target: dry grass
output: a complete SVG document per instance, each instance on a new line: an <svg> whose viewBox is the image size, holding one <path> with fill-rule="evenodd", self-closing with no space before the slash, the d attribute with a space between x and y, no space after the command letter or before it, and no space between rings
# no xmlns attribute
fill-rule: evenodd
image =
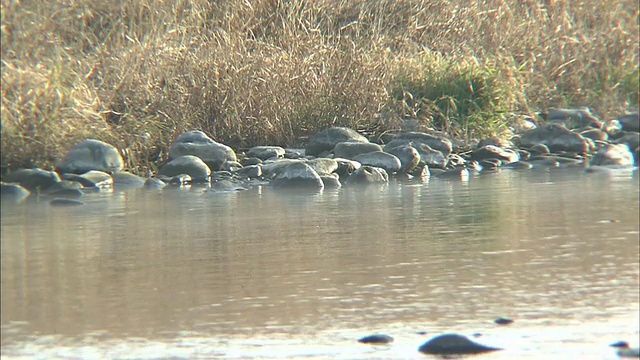
<svg viewBox="0 0 640 360"><path fill-rule="evenodd" d="M567 2L490 0L469 6L463 1L374 0L258 1L159 0L73 1L2 0L2 103L2 167L49 166L74 143L88 137L102 139L123 149L133 171L141 171L165 159L168 146L181 131L200 128L218 140L236 147L264 144L296 145L302 138L330 125L345 125L364 130L394 126L394 119L413 117L425 125L449 131L453 136L473 137L502 132L513 114L530 114L550 107L588 106L606 120L638 106L638 4L632 0L609 2L593 0Z"/></svg>

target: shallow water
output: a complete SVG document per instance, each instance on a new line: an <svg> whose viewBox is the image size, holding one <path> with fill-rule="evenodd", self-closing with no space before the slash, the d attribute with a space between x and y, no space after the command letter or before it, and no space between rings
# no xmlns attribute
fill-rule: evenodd
<svg viewBox="0 0 640 360"><path fill-rule="evenodd" d="M615 350L607 345L621 339L637 345L639 332L639 193L637 173L589 174L576 170L504 171L473 177L467 182L434 178L424 184L392 184L382 187L354 188L308 193L259 189L230 193L214 193L200 188L153 191L136 190L88 195L83 207L57 208L42 204L3 205L1 219L2 332L1 353L3 359L259 359L429 359L416 351L427 339L443 333L482 334L474 340L506 349L477 359L616 359ZM396 338L390 346L359 345L358 337L381 332ZM515 324L500 327L492 322L499 316L514 318Z"/></svg>

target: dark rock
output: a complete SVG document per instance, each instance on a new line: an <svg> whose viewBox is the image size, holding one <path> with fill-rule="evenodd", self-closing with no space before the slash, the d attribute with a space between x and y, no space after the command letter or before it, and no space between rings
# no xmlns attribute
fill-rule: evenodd
<svg viewBox="0 0 640 360"><path fill-rule="evenodd" d="M69 173L62 174L63 180L74 181L79 183L85 188L104 189L113 188L113 179L111 175L105 172L94 170L87 172L80 175Z"/></svg>
<svg viewBox="0 0 640 360"><path fill-rule="evenodd" d="M385 152L379 151L372 152L358 155L352 159L364 165L381 168L386 170L390 175L399 171L401 167L401 163L399 159L395 156L391 154Z"/></svg>
<svg viewBox="0 0 640 360"><path fill-rule="evenodd" d="M445 334L436 337L428 341L418 348L419 351L426 354L443 355L452 355L475 354L500 350L503 349L486 346L475 342L462 335L454 334Z"/></svg>
<svg viewBox="0 0 640 360"><path fill-rule="evenodd" d="M169 157L174 160L187 155L196 156L206 163L209 168L214 171L220 170L222 164L228 161L237 161L237 157L234 151L229 146L216 142L201 131L188 131L180 135L171 146L169 150Z"/></svg>
<svg viewBox="0 0 640 360"><path fill-rule="evenodd" d="M286 153L284 148L277 146L256 146L247 151L247 156L252 157L258 158L264 160L271 158L284 158L285 153Z"/></svg>
<svg viewBox="0 0 640 360"><path fill-rule="evenodd" d="M30 195L29 191L20 185L16 183L6 183L2 182L0 185L0 195L2 202L8 202L19 203L26 199Z"/></svg>
<svg viewBox="0 0 640 360"><path fill-rule="evenodd" d="M599 128L601 124L600 120L592 114L590 109L585 107L586 108L572 109L553 109L549 111L546 117L547 121L551 123L560 125L570 129L578 128L591 127Z"/></svg>
<svg viewBox="0 0 640 360"><path fill-rule="evenodd" d="M390 336L385 334L372 334L374 335L369 335L362 338L358 340L358 342L368 344L386 344L390 343L394 341L393 337Z"/></svg>
<svg viewBox="0 0 640 360"><path fill-rule="evenodd" d="M506 149L515 149L515 148L514 144L510 140L497 137L493 137L485 139L484 139L479 142L476 147L477 148L479 149L485 146L490 145L495 146L499 148Z"/></svg>
<svg viewBox="0 0 640 360"><path fill-rule="evenodd" d="M609 135L605 132L599 129L591 129L583 131L579 134L585 138L591 139L595 141L608 141L609 137Z"/></svg>
<svg viewBox="0 0 640 360"><path fill-rule="evenodd" d="M161 189L165 187L166 186L165 182L159 179L155 178L147 178L143 186L146 189Z"/></svg>
<svg viewBox="0 0 640 360"><path fill-rule="evenodd" d="M124 162L118 150L113 146L107 143L93 139L88 139L73 146L62 160L55 166L58 172L81 174L93 170L109 173L113 173L121 171L124 165Z"/></svg>
<svg viewBox="0 0 640 360"><path fill-rule="evenodd" d="M436 169L431 169L431 174L438 178L451 179L466 181L470 178L470 174L467 168L455 168L448 170L442 170L438 172L433 171Z"/></svg>
<svg viewBox="0 0 640 360"><path fill-rule="evenodd" d="M330 174L326 174L320 175L321 178L325 189L336 189L341 187L342 185L339 179L339 175L336 173L332 173Z"/></svg>
<svg viewBox="0 0 640 360"><path fill-rule="evenodd" d="M83 192L79 189L59 189L57 190L48 192L46 195L53 198L78 199L83 196Z"/></svg>
<svg viewBox="0 0 640 360"><path fill-rule="evenodd" d="M640 133L636 132L624 132L626 133L614 141L615 144L626 144L629 148L630 149L636 149L639 145L640 147Z"/></svg>
<svg viewBox="0 0 640 360"><path fill-rule="evenodd" d="M160 169L159 174L169 177L173 177L182 174L188 174L194 182L208 182L211 174L211 171L209 167L203 160L196 156L190 155L185 155L173 159L166 164Z"/></svg>
<svg viewBox="0 0 640 360"><path fill-rule="evenodd" d="M258 165L250 165L236 170L231 173L235 174L238 178L253 179L258 178L262 176L262 167Z"/></svg>
<svg viewBox="0 0 640 360"><path fill-rule="evenodd" d="M140 188L144 186L146 179L137 175L126 172L117 172L112 175L114 187L119 188L129 188L127 189L136 188Z"/></svg>
<svg viewBox="0 0 640 360"><path fill-rule="evenodd" d="M21 169L8 174L4 177L3 181L9 183L17 183L29 191L45 191L52 186L61 181L60 177L56 172L43 170L38 168L32 169Z"/></svg>
<svg viewBox="0 0 640 360"><path fill-rule="evenodd" d="M622 127L625 132L629 131L636 132L640 132L640 112L635 112L633 113L627 114L617 119L622 126Z"/></svg>
<svg viewBox="0 0 640 360"><path fill-rule="evenodd" d="M324 187L324 183L316 171L307 164L303 162L295 162L287 165L277 173L271 182L271 186L278 188L304 188L321 189Z"/></svg>
<svg viewBox="0 0 640 360"><path fill-rule="evenodd" d="M256 165L262 164L263 161L260 159L256 157L248 157L250 158L245 158L240 161L240 162L243 166L247 166Z"/></svg>
<svg viewBox="0 0 640 360"><path fill-rule="evenodd" d="M389 179L387 172L384 169L370 166L363 166L358 169L346 180L345 184L349 185L356 184L365 184L384 183L388 183Z"/></svg>
<svg viewBox="0 0 640 360"><path fill-rule="evenodd" d="M515 321L511 320L513 319L500 317L496 319L493 321L497 324L502 325L508 325L513 323Z"/></svg>
<svg viewBox="0 0 640 360"><path fill-rule="evenodd" d="M474 151L472 155L472 159L479 161L490 159L495 159L499 160L504 163L511 163L519 161L519 154L513 150L509 150L505 149L492 145L486 145Z"/></svg>
<svg viewBox="0 0 640 360"><path fill-rule="evenodd" d="M52 206L58 207L62 207L75 206L84 205L84 202L76 199L60 198L56 198L51 200L49 203Z"/></svg>
<svg viewBox="0 0 640 360"><path fill-rule="evenodd" d="M593 157L591 160L590 165L601 166L634 166L634 157L628 146L625 144L616 144L612 145L608 144L602 147Z"/></svg>
<svg viewBox="0 0 640 360"><path fill-rule="evenodd" d="M332 151L338 143L349 141L354 141L368 143L368 139L354 130L346 127L333 127L324 130L315 135L306 146L305 155L317 156L326 151Z"/></svg>
<svg viewBox="0 0 640 360"><path fill-rule="evenodd" d="M377 144L366 142L360 142L349 141L336 144L333 150L335 157L339 158L343 158L353 160L358 155L372 152L377 151L382 151L382 147Z"/></svg>
<svg viewBox="0 0 640 360"><path fill-rule="evenodd" d="M403 144L392 148L386 147L384 151L395 156L399 159L401 164L400 173L410 173L420 162L421 158L419 152L409 144Z"/></svg>
<svg viewBox="0 0 640 360"><path fill-rule="evenodd" d="M504 166L504 168L520 170L526 170L534 168L532 163L524 161L519 161L517 162L511 163Z"/></svg>
<svg viewBox="0 0 640 360"><path fill-rule="evenodd" d="M540 127L523 134L521 138L521 146L527 149L532 149L532 153L534 147L541 144L547 146L552 153L564 152L568 152L580 154L588 152L588 145L584 138L579 134L573 132L562 126L556 125L549 125Z"/></svg>

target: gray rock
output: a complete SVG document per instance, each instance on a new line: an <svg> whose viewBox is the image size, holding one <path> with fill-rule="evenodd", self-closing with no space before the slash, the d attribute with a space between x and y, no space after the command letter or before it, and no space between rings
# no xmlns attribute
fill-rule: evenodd
<svg viewBox="0 0 640 360"><path fill-rule="evenodd" d="M333 151L335 157L349 159L353 160L355 156L366 153L377 151L382 151L382 147L377 144L365 142L360 142L348 141L336 144Z"/></svg>
<svg viewBox="0 0 640 360"><path fill-rule="evenodd" d="M322 189L324 185L322 180L316 171L307 164L302 162L295 162L287 165L279 172L275 176L271 182L271 185L276 188L301 188Z"/></svg>
<svg viewBox="0 0 640 360"><path fill-rule="evenodd" d="M250 165L233 171L232 173L236 175L239 178L247 179L251 179L260 178L261 177L263 173L262 171L262 167L258 165Z"/></svg>
<svg viewBox="0 0 640 360"><path fill-rule="evenodd" d="M161 189L165 187L166 183L163 181L159 179L155 178L147 178L145 182L143 187L146 189Z"/></svg>
<svg viewBox="0 0 640 360"><path fill-rule="evenodd" d="M81 174L93 170L109 173L113 173L121 171L124 165L123 159L118 150L113 146L107 143L93 139L88 139L73 146L66 155L56 166L58 172Z"/></svg>
<svg viewBox="0 0 640 360"><path fill-rule="evenodd" d="M632 153L626 144L606 144L595 154L591 160L590 165L595 166L634 166L634 158Z"/></svg>
<svg viewBox="0 0 640 360"><path fill-rule="evenodd" d="M605 132L599 129L591 129L583 131L579 134L585 138L591 139L595 141L608 141L609 137L609 135Z"/></svg>
<svg viewBox="0 0 640 360"><path fill-rule="evenodd" d="M640 133L636 132L625 132L625 134L614 141L615 144L625 144L631 149L635 149L639 147L640 145Z"/></svg>
<svg viewBox="0 0 640 360"><path fill-rule="evenodd" d="M288 165L295 163L303 163L307 161L299 159L279 159L277 160L264 162L261 167L263 175L266 179L270 179L274 177L279 173L283 171Z"/></svg>
<svg viewBox="0 0 640 360"><path fill-rule="evenodd" d="M307 160L307 164L319 174L322 175L326 174L330 174L337 171L338 167L338 163L335 159L323 158L315 158L317 159Z"/></svg>
<svg viewBox="0 0 640 360"><path fill-rule="evenodd" d="M414 147L419 151L418 147L415 147L416 143L420 143L426 145L430 148L439 151L445 158L451 153L453 149L453 145L451 141L445 137L433 135L427 133L421 132L408 132L398 136L395 140L408 140L413 143Z"/></svg>
<svg viewBox="0 0 640 360"><path fill-rule="evenodd" d="M426 354L441 355L452 355L475 354L500 350L503 349L486 346L475 342L462 335L454 334L445 334L436 337L428 341L418 348L419 351Z"/></svg>
<svg viewBox="0 0 640 360"><path fill-rule="evenodd" d="M169 177L173 177L182 174L189 175L194 182L208 182L211 174L211 170L205 162L197 156L189 155L185 155L173 159L163 166L162 167L159 172L162 175Z"/></svg>
<svg viewBox="0 0 640 360"><path fill-rule="evenodd" d="M137 175L126 172L119 172L112 175L114 187L119 188L126 188L130 189L133 188L142 188L146 181L146 179Z"/></svg>
<svg viewBox="0 0 640 360"><path fill-rule="evenodd" d="M93 170L77 176L71 180L80 182L84 187L89 188L108 189L113 187L114 183L113 177L109 174L105 172Z"/></svg>
<svg viewBox="0 0 640 360"><path fill-rule="evenodd" d="M260 159L256 157L248 157L250 158L245 158L240 161L240 163L244 166L257 165L262 164L263 161Z"/></svg>
<svg viewBox="0 0 640 360"><path fill-rule="evenodd" d="M325 189L336 189L341 187L342 185L339 179L339 175L336 173L332 173L330 174L326 174L320 175L321 178Z"/></svg>
<svg viewBox="0 0 640 360"><path fill-rule="evenodd" d="M196 156L206 163L209 168L214 171L220 170L222 164L228 161L237 161L236 155L233 149L226 145L216 142L201 131L189 131L180 135L171 146L169 150L169 155L170 159L176 159L188 155Z"/></svg>
<svg viewBox="0 0 640 360"><path fill-rule="evenodd" d="M283 158L286 152L284 148L277 146L256 146L247 151L247 156L252 157L258 158L264 160L271 158Z"/></svg>
<svg viewBox="0 0 640 360"><path fill-rule="evenodd" d="M498 137L490 137L492 138L487 138L482 140L477 144L476 148L479 149L487 145L491 145L504 149L515 149L515 147L512 141Z"/></svg>
<svg viewBox="0 0 640 360"><path fill-rule="evenodd" d="M610 138L615 139L622 135L623 131L622 123L618 120L608 120L602 127L602 131L603 131L608 134Z"/></svg>
<svg viewBox="0 0 640 360"><path fill-rule="evenodd" d="M622 126L623 130L626 131L640 132L640 112L632 112L634 113L627 114L617 119Z"/></svg>
<svg viewBox="0 0 640 360"><path fill-rule="evenodd" d="M388 183L389 177L387 173L384 169L370 166L363 165L358 169L347 179L345 183L346 185L359 184L367 184L384 183Z"/></svg>
<svg viewBox="0 0 640 360"><path fill-rule="evenodd" d="M474 151L472 155L472 159L482 162L482 161L490 159L495 159L499 160L503 163L512 163L520 160L519 154L513 150L505 149L492 145L486 145Z"/></svg>
<svg viewBox="0 0 640 360"><path fill-rule="evenodd" d="M29 191L22 186L16 183L6 183L2 182L0 185L0 197L2 202L6 202L19 203L26 199L30 195L30 191Z"/></svg>
<svg viewBox="0 0 640 360"><path fill-rule="evenodd" d="M32 169L20 169L5 176L3 181L9 183L17 183L29 191L45 191L52 186L61 181L60 177L56 172L43 170L38 168Z"/></svg>
<svg viewBox="0 0 640 360"><path fill-rule="evenodd" d="M562 126L558 125L549 125L545 126L539 127L522 135L521 140L521 147L530 149L537 145L546 145L552 153L563 152L567 152L579 154L587 153L589 148L587 143L581 135L573 132Z"/></svg>
<svg viewBox="0 0 640 360"><path fill-rule="evenodd" d="M399 159L395 156L386 152L378 151L357 155L353 160L360 162L364 166L368 165L369 166L381 168L387 171L390 175L399 171L401 167L401 163Z"/></svg>
<svg viewBox="0 0 640 360"><path fill-rule="evenodd" d="M550 123L562 126L570 129L587 127L589 126L599 128L601 124L600 120L592 114L590 109L586 107L575 109L553 109L549 111L546 118Z"/></svg>
<svg viewBox="0 0 640 360"><path fill-rule="evenodd" d="M369 335L362 338L358 340L358 342L368 344L388 344L394 341L393 337L390 336L385 334L372 334L374 335Z"/></svg>
<svg viewBox="0 0 640 360"><path fill-rule="evenodd" d="M419 163L421 159L419 152L409 144L404 144L391 148L385 147L385 152L386 152L395 156L400 160L401 166L399 172L404 173L410 173Z"/></svg>
<svg viewBox="0 0 640 360"><path fill-rule="evenodd" d="M467 181L470 176L469 170L465 168L455 168L453 169L444 170L440 169L431 169L431 175L439 178L456 180ZM437 173L436 170L440 170Z"/></svg>
<svg viewBox="0 0 640 360"><path fill-rule="evenodd" d="M324 130L315 135L306 146L305 155L319 156L323 151L332 151L337 143L348 141L354 141L368 143L368 139L354 130L346 127L333 127Z"/></svg>

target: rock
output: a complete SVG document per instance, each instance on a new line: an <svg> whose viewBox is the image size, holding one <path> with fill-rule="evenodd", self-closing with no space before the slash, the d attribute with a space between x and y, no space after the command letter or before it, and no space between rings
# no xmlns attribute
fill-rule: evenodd
<svg viewBox="0 0 640 360"><path fill-rule="evenodd" d="M160 168L159 174L169 177L173 177L177 175L184 174L189 175L194 182L208 182L211 174L211 171L209 167L203 160L196 156L190 155L185 155L173 159Z"/></svg>
<svg viewBox="0 0 640 360"><path fill-rule="evenodd" d="M378 151L373 152L357 155L353 160L360 162L363 166L366 165L381 168L387 171L390 175L399 171L401 167L401 163L399 159L395 156L386 152Z"/></svg>
<svg viewBox="0 0 640 360"><path fill-rule="evenodd" d="M65 180L64 179L54 184L46 190L47 195L48 194L61 190L67 190L71 189L82 190L84 187L81 183L77 181ZM78 176L74 174L73 174L73 176Z"/></svg>
<svg viewBox="0 0 640 360"><path fill-rule="evenodd" d="M445 159L451 153L453 149L453 145L451 141L445 137L433 135L422 132L408 132L398 136L395 140L402 141L402 140L407 141L406 140L410 141L417 150L422 153L420 149L414 145L418 143L426 145L430 148L439 151Z"/></svg>
<svg viewBox="0 0 640 360"><path fill-rule="evenodd" d="M284 148L277 146L256 146L247 151L247 156L252 157L258 158L264 160L271 158L283 158L286 152Z"/></svg>
<svg viewBox="0 0 640 360"><path fill-rule="evenodd" d="M240 161L240 162L242 166L246 166L257 165L262 164L263 161L260 159L256 157L248 157L250 158L245 158Z"/></svg>
<svg viewBox="0 0 640 360"><path fill-rule="evenodd" d="M549 111L546 117L547 121L553 124L557 124L570 129L576 128L593 127L600 128L601 124L600 120L592 114L590 109L586 107L576 109L553 109Z"/></svg>
<svg viewBox="0 0 640 360"><path fill-rule="evenodd" d="M330 174L338 170L338 163L335 159L323 158L315 158L317 159L307 160L307 164L319 174L321 175L326 174Z"/></svg>
<svg viewBox="0 0 640 360"><path fill-rule="evenodd" d="M621 357L634 358L640 358L640 348L622 348L617 351L617 355Z"/></svg>
<svg viewBox="0 0 640 360"><path fill-rule="evenodd" d="M69 173L62 174L63 180L74 181L80 183L85 188L104 189L113 188L113 179L111 175L105 172L93 170L80 175Z"/></svg>
<svg viewBox="0 0 640 360"><path fill-rule="evenodd" d="M634 166L634 157L628 146L625 144L606 144L592 157L590 164L592 166Z"/></svg>
<svg viewBox="0 0 640 360"><path fill-rule="evenodd" d="M220 167L219 171L227 171L231 172L242 168L243 166L242 164L236 161L225 161Z"/></svg>
<svg viewBox="0 0 640 360"><path fill-rule="evenodd" d="M386 344L390 343L394 341L393 337L390 336L385 334L372 334L374 335L369 335L359 339L358 342L368 344Z"/></svg>
<svg viewBox="0 0 640 360"><path fill-rule="evenodd" d="M509 150L498 147L494 145L486 145L474 151L472 155L472 159L482 162L482 161L490 159L495 159L499 160L504 163L511 163L519 161L519 154L513 150Z"/></svg>
<svg viewBox="0 0 640 360"><path fill-rule="evenodd" d="M294 149L286 148L284 158L291 159L304 159L305 155L305 149Z"/></svg>
<svg viewBox="0 0 640 360"><path fill-rule="evenodd" d="M222 179L213 182L210 191L219 192L228 192L243 191L249 189L240 183L231 179Z"/></svg>
<svg viewBox="0 0 640 360"><path fill-rule="evenodd" d="M418 348L419 351L426 354L443 355L452 355L475 354L500 350L503 349L486 346L475 342L462 335L454 334L445 334L436 337L428 341Z"/></svg>
<svg viewBox="0 0 640 360"><path fill-rule="evenodd" d="M206 163L209 168L214 171L220 170L222 164L228 161L237 161L237 157L233 149L226 145L216 142L201 131L188 131L180 135L171 146L169 150L169 155L170 159L176 159L188 155L196 156Z"/></svg>
<svg viewBox="0 0 640 360"><path fill-rule="evenodd" d="M531 153L536 155L549 154L552 152L550 150L546 145L538 143L540 144L538 144L533 145L530 149Z"/></svg>
<svg viewBox="0 0 640 360"><path fill-rule="evenodd" d="M2 202L6 202L19 203L26 199L30 195L30 191L29 191L22 186L16 183L6 183L2 182L0 185L0 195Z"/></svg>
<svg viewBox="0 0 640 360"><path fill-rule="evenodd" d="M109 173L113 173L121 171L124 165L123 159L118 150L113 146L107 143L93 139L88 139L73 146L62 160L56 166L56 170L60 173L68 173L81 174L93 170Z"/></svg>
<svg viewBox="0 0 640 360"><path fill-rule="evenodd" d="M337 173L341 179L345 180L355 171L362 166L359 162L351 160L340 158L333 159L338 163L338 167L335 173Z"/></svg>
<svg viewBox="0 0 640 360"><path fill-rule="evenodd" d="M112 175L114 187L119 188L125 188L129 189L136 188L142 188L146 181L146 179L137 175L126 172L119 172Z"/></svg>
<svg viewBox="0 0 640 360"><path fill-rule="evenodd" d="M470 174L467 168L455 168L453 169L445 170L441 170L438 172L434 172L435 169L431 169L431 174L439 178L452 179L465 181L469 180Z"/></svg>
<svg viewBox="0 0 640 360"><path fill-rule="evenodd" d="M640 147L640 133L636 132L624 132L626 133L614 141L615 144L626 144L629 148L630 149L634 149L638 148L639 145Z"/></svg>
<svg viewBox="0 0 640 360"><path fill-rule="evenodd" d="M609 137L609 135L605 132L599 129L591 129L580 132L580 135L585 138L591 139L595 141L608 141Z"/></svg>
<svg viewBox="0 0 640 360"><path fill-rule="evenodd" d="M479 149L487 145L491 145L504 149L515 149L515 147L512 141L505 139L497 137L490 137L492 138L487 138L482 140L477 144L476 148Z"/></svg>
<svg viewBox="0 0 640 360"><path fill-rule="evenodd" d="M83 196L83 192L79 189L57 189L59 190L52 191L47 193L46 195L52 198L78 199L82 197Z"/></svg>
<svg viewBox="0 0 640 360"><path fill-rule="evenodd" d="M317 156L325 151L332 151L336 145L341 142L352 141L367 143L369 142L367 138L352 129L344 127L333 127L324 130L315 135L306 146L305 155Z"/></svg>
<svg viewBox="0 0 640 360"><path fill-rule="evenodd" d="M49 203L52 206L60 207L77 206L84 205L84 202L79 200L74 199L60 198L59 198L52 199Z"/></svg>
<svg viewBox="0 0 640 360"><path fill-rule="evenodd" d="M515 134L519 134L535 129L537 126L535 122L527 119L519 119L515 124L513 129Z"/></svg>
<svg viewBox="0 0 640 360"><path fill-rule="evenodd" d="M420 162L421 158L419 152L409 144L403 144L392 148L385 147L385 152L386 152L395 156L400 160L401 166L399 170L400 173L411 173L417 166Z"/></svg>
<svg viewBox="0 0 640 360"><path fill-rule="evenodd" d="M602 131L603 131L608 134L610 138L615 139L622 135L623 131L623 129L622 125L619 120L610 120L605 123L602 127Z"/></svg>
<svg viewBox="0 0 640 360"><path fill-rule="evenodd" d="M270 179L274 177L279 173L285 169L289 164L298 163L302 163L306 162L305 160L295 159L287 159L283 159L271 160L263 163L261 167L263 175L266 179Z"/></svg>
<svg viewBox="0 0 640 360"><path fill-rule="evenodd" d="M633 112L618 118L618 122L622 125L622 129L625 131L640 132L640 112Z"/></svg>
<svg viewBox="0 0 640 360"><path fill-rule="evenodd" d="M522 135L521 140L521 146L529 149L541 144L547 146L551 152L555 153L560 152L567 152L581 154L588 152L588 145L584 138L579 134L575 133L560 125L548 125L546 126L539 127Z"/></svg>
<svg viewBox="0 0 640 360"><path fill-rule="evenodd" d="M508 325L513 323L514 322L512 319L500 317L496 319L493 321L497 324L502 325Z"/></svg>
<svg viewBox="0 0 640 360"><path fill-rule="evenodd" d="M358 169L346 180L345 184L349 185L356 184L365 184L384 183L388 183L389 179L387 172L384 169L370 166L363 165Z"/></svg>
<svg viewBox="0 0 640 360"><path fill-rule="evenodd" d="M261 177L263 173L262 171L262 167L258 165L250 165L233 171L232 173L236 175L238 178L251 179L259 178Z"/></svg>
<svg viewBox="0 0 640 360"><path fill-rule="evenodd" d="M349 141L336 144L333 151L335 157L348 159L353 160L356 156L361 154L368 153L376 151L382 151L382 147L377 144L366 142L362 142Z"/></svg>
<svg viewBox="0 0 640 360"><path fill-rule="evenodd" d="M277 173L271 182L271 185L276 188L301 188L322 189L324 186L323 181L315 170L307 164L303 162L295 162L287 165Z"/></svg>
<svg viewBox="0 0 640 360"><path fill-rule="evenodd" d="M325 189L336 189L341 187L342 185L339 179L339 175L336 173L332 173L330 174L326 174L320 175L321 178Z"/></svg>
<svg viewBox="0 0 640 360"><path fill-rule="evenodd" d="M55 184L60 182L61 180L59 176L56 172L43 170L38 168L32 169L21 169L14 172L10 173L4 177L3 181L9 183L17 183L29 191L45 191Z"/></svg>
<svg viewBox="0 0 640 360"><path fill-rule="evenodd" d="M146 189L161 189L165 187L166 186L165 182L159 179L155 178L147 178L143 186Z"/></svg>

